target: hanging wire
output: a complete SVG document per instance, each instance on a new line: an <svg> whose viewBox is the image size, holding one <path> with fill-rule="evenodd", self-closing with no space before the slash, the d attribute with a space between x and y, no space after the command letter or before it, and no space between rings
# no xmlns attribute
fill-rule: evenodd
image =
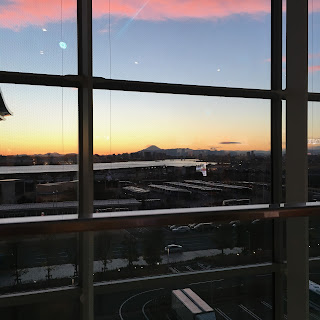
<svg viewBox="0 0 320 320"><path fill-rule="evenodd" d="M64 154L64 130L64 89L65 88L61 87L61 96L62 102L61 100L62 111L61 115L62 127L62 135L61 139L62 145L62 154ZM60 11L60 40L62 43L63 39L63 0L60 0L60 6L61 4ZM61 74L64 75L64 51L62 48L61 52L62 56L61 63ZM64 162L63 160L63 164L64 166Z"/></svg>
<svg viewBox="0 0 320 320"><path fill-rule="evenodd" d="M112 56L111 37L111 0L109 0L109 10L108 14L109 22L109 76L110 80L112 76L112 70L111 66L112 60ZM112 153L111 134L111 129L112 107L112 93L110 89L109 92L109 149L110 157Z"/></svg>
<svg viewBox="0 0 320 320"><path fill-rule="evenodd" d="M314 89L314 77L313 73L314 69L314 0L312 0L312 4L311 23L311 90L313 93ZM312 137L311 144L311 154L315 153L314 152L313 143L314 145L314 125L313 127L314 119L314 103L312 100L311 105L311 139Z"/></svg>

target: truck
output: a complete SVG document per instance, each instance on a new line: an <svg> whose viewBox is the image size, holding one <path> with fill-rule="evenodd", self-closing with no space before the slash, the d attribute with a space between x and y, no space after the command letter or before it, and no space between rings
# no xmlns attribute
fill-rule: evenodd
<svg viewBox="0 0 320 320"><path fill-rule="evenodd" d="M172 309L176 316L180 320L216 320L216 316L214 310L203 300L192 290L189 288L182 289L172 290Z"/></svg>

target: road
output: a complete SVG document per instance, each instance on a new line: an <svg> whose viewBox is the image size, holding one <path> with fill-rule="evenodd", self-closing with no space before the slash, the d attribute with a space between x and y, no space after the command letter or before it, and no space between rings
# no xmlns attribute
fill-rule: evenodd
<svg viewBox="0 0 320 320"><path fill-rule="evenodd" d="M186 284L185 287L189 287L211 306L215 311L217 320L269 320L273 319L272 308L271 302L272 298L268 296L267 291L263 291L264 286L270 285L271 277L268 276L264 279L253 279L254 281L229 280L223 279L205 282L193 283ZM99 312L97 312L97 320L108 319L133 320L158 320L162 319L177 320L171 309L170 295L171 297L171 290L159 288L137 292L131 292L126 296L121 296L119 301L116 295L102 297L105 302L112 298L112 305L118 305L118 311L113 318L110 311L115 312L114 307L111 310L106 303L103 308L98 306ZM254 296L256 281L259 281L261 286L261 291L259 296ZM234 293L235 289L240 292Z"/></svg>

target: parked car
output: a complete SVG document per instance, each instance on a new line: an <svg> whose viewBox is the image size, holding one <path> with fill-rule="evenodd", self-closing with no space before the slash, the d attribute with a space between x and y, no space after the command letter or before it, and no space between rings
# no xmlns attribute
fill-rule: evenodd
<svg viewBox="0 0 320 320"><path fill-rule="evenodd" d="M240 221L239 220L235 220L228 223L234 227L238 226L239 224L240 226Z"/></svg>
<svg viewBox="0 0 320 320"><path fill-rule="evenodd" d="M251 222L252 224L256 224L260 222L260 219L256 219Z"/></svg>
<svg viewBox="0 0 320 320"><path fill-rule="evenodd" d="M212 230L214 226L213 225L213 224L209 222L207 223L200 223L196 225L195 225L193 229L197 231L205 231Z"/></svg>
<svg viewBox="0 0 320 320"><path fill-rule="evenodd" d="M170 244L165 247L165 251L171 253L177 252L181 252L183 248L181 245L175 244Z"/></svg>

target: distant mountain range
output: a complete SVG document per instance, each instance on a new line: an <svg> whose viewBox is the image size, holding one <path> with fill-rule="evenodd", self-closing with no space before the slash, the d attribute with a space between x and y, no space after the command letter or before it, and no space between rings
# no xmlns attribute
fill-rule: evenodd
<svg viewBox="0 0 320 320"><path fill-rule="evenodd" d="M215 155L232 154L236 155L237 154L243 154L247 152L251 152L252 150L245 151L241 151L233 150L235 151L219 150L201 149L179 148L166 149L162 149L154 145L152 145L138 152L145 153L161 153L165 154L169 156L194 156L196 157L200 155ZM254 154L259 155L266 155L270 153L269 151L258 150L254 150Z"/></svg>
<svg viewBox="0 0 320 320"><path fill-rule="evenodd" d="M237 150L226 150L204 149L196 149L182 148L162 149L154 145L148 147L138 152L164 153L171 156L196 156L200 154L205 155L212 155L217 154L215 155L232 154L234 155L239 154L244 154L253 151L255 155L266 155L270 154L270 151L260 150L245 150L241 151ZM308 153L317 155L320 154L320 146L313 146L312 148L308 148ZM285 154L285 148L282 153Z"/></svg>
<svg viewBox="0 0 320 320"><path fill-rule="evenodd" d="M223 155L228 154L232 155L245 154L253 151L255 155L269 155L271 151L259 150L246 150L242 151L236 150L227 150L205 149L176 148L164 149L158 147L154 145L148 147L139 151L132 153L161 153L169 156L176 157L197 157L200 155L204 156L209 155ZM17 157L32 157L36 156L39 157L43 157L58 158L62 156L77 157L77 153L60 154L56 152L51 152L53 153L26 155L28 154L11 155ZM308 151L309 154L320 155L320 146L313 146L313 148L309 148ZM285 150L283 150L282 154L285 154Z"/></svg>

